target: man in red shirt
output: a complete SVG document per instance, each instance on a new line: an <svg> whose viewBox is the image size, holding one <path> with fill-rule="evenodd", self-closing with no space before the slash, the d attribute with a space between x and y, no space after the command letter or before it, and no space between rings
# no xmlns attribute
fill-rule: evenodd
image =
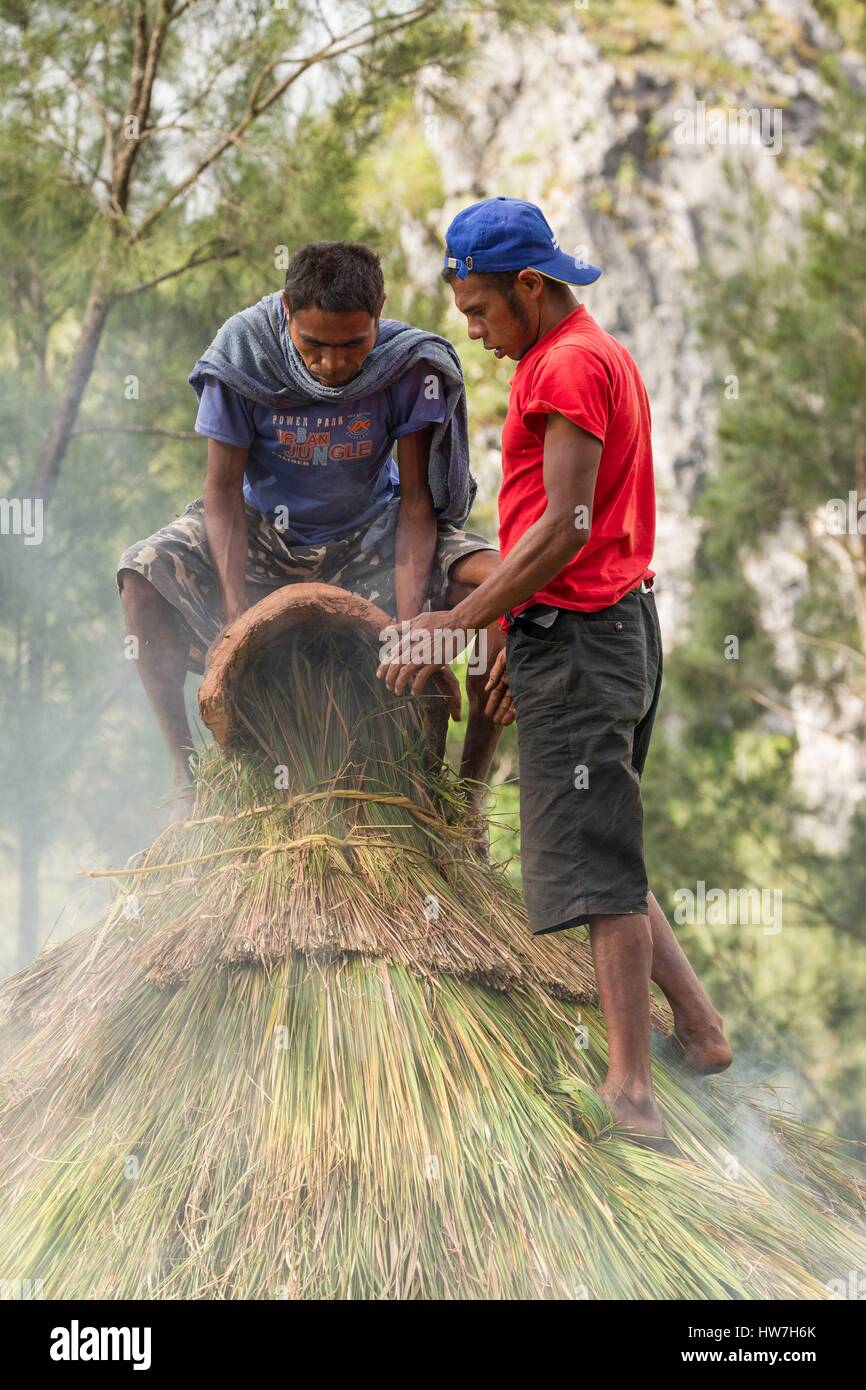
<svg viewBox="0 0 866 1390"><path fill-rule="evenodd" d="M468 323L468 333L496 355L517 360L502 438L502 485L499 497L501 563L490 577L450 611L419 615L411 631L481 630L497 616L509 635L489 678L490 711L501 724L518 717L523 887L534 935L588 923L600 999L608 1034L608 1074L598 1090L618 1121L637 1135L663 1135L650 1075L650 978L658 984L672 1005L675 1030L687 1063L702 1073L724 1070L733 1059L719 1015L710 1003L646 882L640 782L660 693L662 666L661 639L652 590L655 507L649 402L636 365L622 344L602 330L568 287L593 282L602 271L563 253L539 208L520 200L493 197L462 210L449 226L444 274ZM402 689L413 676L406 643L403 663L385 674L392 688Z"/></svg>

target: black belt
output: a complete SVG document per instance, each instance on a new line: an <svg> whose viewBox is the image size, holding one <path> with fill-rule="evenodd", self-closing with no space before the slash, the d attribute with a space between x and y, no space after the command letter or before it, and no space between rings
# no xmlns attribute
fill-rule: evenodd
<svg viewBox="0 0 866 1390"><path fill-rule="evenodd" d="M543 604L535 604L521 612L518 616L546 628L550 627L556 619L560 611L559 607ZM628 592L637 592L646 593L652 591L653 579L643 579L635 589ZM508 609L504 615L510 627L516 620L514 614Z"/></svg>

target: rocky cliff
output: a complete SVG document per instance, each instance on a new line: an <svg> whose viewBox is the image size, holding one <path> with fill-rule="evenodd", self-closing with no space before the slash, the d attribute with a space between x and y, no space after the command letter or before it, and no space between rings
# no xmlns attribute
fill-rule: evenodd
<svg viewBox="0 0 866 1390"><path fill-rule="evenodd" d="M564 248L604 267L602 280L580 292L592 314L631 349L646 380L652 404L659 508L656 560L660 608L668 646L675 644L685 616L699 527L691 506L702 479L713 468L718 378L726 369L703 350L695 326L695 269L705 252L723 259L723 215L744 211L749 183L768 194L774 211L770 233L783 245L799 234L799 219L809 200L809 152L822 112L821 56L832 51L844 54L841 38L806 0L681 0L674 4L588 1L559 7L558 22L521 38L493 27L485 32L470 76L450 88L423 86L417 98L427 141L438 164L446 200L433 221L440 230L466 202L499 193L528 198L542 205ZM862 760L856 747L814 732L827 724L809 691L801 691L793 705L810 792L819 806L832 778L837 812L841 759L845 759L851 804L864 790ZM783 646L801 569L778 543L754 564L782 594L767 609L767 623ZM474 457L482 495L495 493L498 464L498 430L479 424ZM426 225L405 232L425 266L434 253ZM506 364L496 364L504 400L509 375Z"/></svg>

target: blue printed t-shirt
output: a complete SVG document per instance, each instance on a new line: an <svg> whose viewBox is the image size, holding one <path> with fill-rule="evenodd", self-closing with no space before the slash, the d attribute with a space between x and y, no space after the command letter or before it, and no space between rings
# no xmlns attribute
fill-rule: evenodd
<svg viewBox="0 0 866 1390"><path fill-rule="evenodd" d="M394 441L445 419L445 394L441 375L422 360L389 386L346 405L323 402L276 409L253 402L212 377L206 379L194 428L198 434L249 450L243 486L245 500L276 523L289 543L319 544L355 530L370 522L399 492L399 474L391 452Z"/></svg>

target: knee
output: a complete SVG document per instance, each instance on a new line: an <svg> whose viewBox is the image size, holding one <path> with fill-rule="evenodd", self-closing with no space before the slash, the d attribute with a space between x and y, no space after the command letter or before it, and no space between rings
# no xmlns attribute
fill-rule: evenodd
<svg viewBox="0 0 866 1390"><path fill-rule="evenodd" d="M145 612L157 605L160 597L153 585L138 572L121 566L116 573L121 602L125 611L130 615Z"/></svg>

